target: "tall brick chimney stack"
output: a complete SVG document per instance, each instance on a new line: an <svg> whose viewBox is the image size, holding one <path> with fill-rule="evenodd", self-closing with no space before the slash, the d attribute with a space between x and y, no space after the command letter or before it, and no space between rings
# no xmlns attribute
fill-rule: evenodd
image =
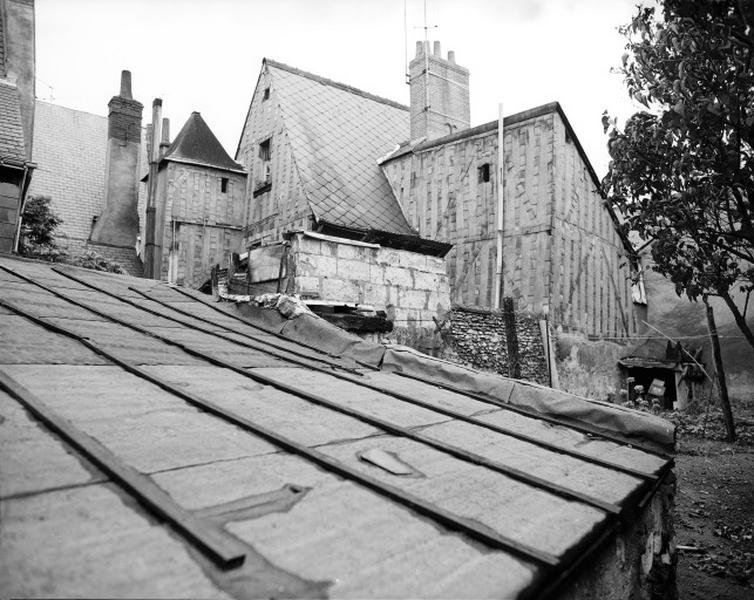
<svg viewBox="0 0 754 600"><path fill-rule="evenodd" d="M415 142L422 138L435 139L468 128L470 124L469 91L469 70L455 63L455 53L450 51L446 60L441 55L440 42L434 41L433 52L430 52L429 42L416 42L416 57L409 63L410 105L410 139Z"/></svg>
<svg viewBox="0 0 754 600"><path fill-rule="evenodd" d="M143 105L132 98L130 71L124 70L121 75L120 93L109 101L108 132L106 155L104 206L102 214L97 221L90 238L91 242L113 246L133 248L136 242L139 226L137 203L138 199L139 165L141 138L141 125Z"/></svg>

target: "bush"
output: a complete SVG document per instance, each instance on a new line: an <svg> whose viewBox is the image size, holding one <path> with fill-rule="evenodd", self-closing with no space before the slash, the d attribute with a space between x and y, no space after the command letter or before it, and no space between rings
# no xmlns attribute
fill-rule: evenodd
<svg viewBox="0 0 754 600"><path fill-rule="evenodd" d="M64 261L68 264L94 270L122 274L128 274L121 264L104 257L92 250L88 250L82 254L68 258Z"/></svg>

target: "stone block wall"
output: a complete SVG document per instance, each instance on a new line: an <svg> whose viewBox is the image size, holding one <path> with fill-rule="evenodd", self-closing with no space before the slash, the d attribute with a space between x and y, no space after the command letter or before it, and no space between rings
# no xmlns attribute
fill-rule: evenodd
<svg viewBox="0 0 754 600"><path fill-rule="evenodd" d="M397 250L346 239L301 232L294 235L291 241L294 291L303 298L371 305L377 310L384 310L394 324L394 330L387 336L393 341L411 346L424 352L437 354L442 343L434 320L442 321L450 307L450 294L444 259L403 250Z"/></svg>
<svg viewBox="0 0 754 600"><path fill-rule="evenodd" d="M549 370L538 318L524 313L519 313L507 310L495 310L464 306L454 306L449 313L442 329L445 346L444 353L445 357L475 368L546 385L550 384ZM551 335L551 344L556 343Z"/></svg>

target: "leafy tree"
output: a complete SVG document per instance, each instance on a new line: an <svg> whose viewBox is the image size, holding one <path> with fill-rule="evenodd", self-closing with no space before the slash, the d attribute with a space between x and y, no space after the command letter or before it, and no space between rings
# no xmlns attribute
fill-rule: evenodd
<svg viewBox="0 0 754 600"><path fill-rule="evenodd" d="M50 206L51 198L43 196L32 196L27 199L22 217L18 247L19 254L29 257L51 259L60 253L54 238L56 228L61 224L62 220L54 214Z"/></svg>
<svg viewBox="0 0 754 600"><path fill-rule="evenodd" d="M22 217L21 230L21 235L18 246L18 251L22 256L55 262L61 262L93 270L124 274L128 274L120 263L102 256L95 251L90 249L72 257L65 249L59 248L55 240L55 232L58 226L63 222L52 210L50 204L51 198L43 196L32 196L27 199Z"/></svg>
<svg viewBox="0 0 754 600"><path fill-rule="evenodd" d="M630 24L621 29L628 41L621 68L630 96L647 108L629 118L622 130L605 112L602 120L609 135L610 169L603 182L610 202L624 215L626 229L636 231L643 240L652 241L651 250L656 269L675 284L677 292L695 300L715 294L724 300L743 334L754 349L754 336L733 296L739 290L750 294L754 286L754 39L754 2L743 0L663 0L661 18L654 8L639 6Z"/></svg>

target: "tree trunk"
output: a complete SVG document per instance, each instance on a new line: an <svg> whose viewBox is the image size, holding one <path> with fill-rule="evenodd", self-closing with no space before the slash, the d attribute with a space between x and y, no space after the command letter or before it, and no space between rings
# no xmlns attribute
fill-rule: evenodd
<svg viewBox="0 0 754 600"><path fill-rule="evenodd" d="M719 341L712 307L705 297L704 301L706 308L707 321L715 366L716 376L720 393L720 401L723 414L723 418L727 435L726 440L731 442L736 440L735 427L730 404L723 366Z"/></svg>
<svg viewBox="0 0 754 600"><path fill-rule="evenodd" d="M733 315L737 325L754 350L754 334L748 325L744 315L742 315L729 293L720 293L720 295L723 299Z"/></svg>

